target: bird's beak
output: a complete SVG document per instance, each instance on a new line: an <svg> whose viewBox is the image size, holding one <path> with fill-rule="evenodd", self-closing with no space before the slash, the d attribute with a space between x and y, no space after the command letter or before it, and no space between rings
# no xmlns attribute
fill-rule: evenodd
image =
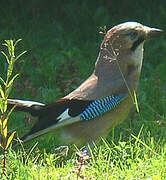
<svg viewBox="0 0 166 180"><path fill-rule="evenodd" d="M164 34L164 31L160 29L154 28L145 27L146 37L147 39L155 37L159 37L157 36Z"/></svg>

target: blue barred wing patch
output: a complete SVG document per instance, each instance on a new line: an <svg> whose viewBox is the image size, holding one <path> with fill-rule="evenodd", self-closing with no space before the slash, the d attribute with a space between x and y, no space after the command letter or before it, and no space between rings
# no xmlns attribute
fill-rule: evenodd
<svg viewBox="0 0 166 180"><path fill-rule="evenodd" d="M120 103L126 96L125 94L120 94L119 96L115 96L113 95L103 98L104 99L94 100L81 114L81 120L88 120L96 117L112 109Z"/></svg>

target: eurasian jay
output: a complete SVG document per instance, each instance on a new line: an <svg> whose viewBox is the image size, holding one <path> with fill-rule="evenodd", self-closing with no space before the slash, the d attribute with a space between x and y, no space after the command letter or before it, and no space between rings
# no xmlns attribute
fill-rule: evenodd
<svg viewBox="0 0 166 180"><path fill-rule="evenodd" d="M38 122L33 127L30 132L21 138L22 142L26 142L45 134L54 131L54 132L59 131L59 137L63 144L74 144L81 146L92 143L92 142L97 140L101 137L106 137L112 128L121 122L126 119L134 103L134 92L137 90L138 82L142 66L143 56L143 46L146 39L150 37L154 36L163 32L162 30L148 27L136 22L127 22L118 25L109 30L106 34L101 44L99 54L92 75L75 90L66 96L50 104L45 104L37 102L11 99L8 99L8 107L10 108L16 105L15 110L27 112L33 116L38 117Z"/></svg>

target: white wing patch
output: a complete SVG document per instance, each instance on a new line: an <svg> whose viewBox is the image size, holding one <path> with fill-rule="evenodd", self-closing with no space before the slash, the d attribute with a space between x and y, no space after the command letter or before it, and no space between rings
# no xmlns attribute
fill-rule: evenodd
<svg viewBox="0 0 166 180"><path fill-rule="evenodd" d="M59 117L56 118L60 121L64 121L63 120L71 118L71 115L70 117L68 113L69 109L68 107Z"/></svg>

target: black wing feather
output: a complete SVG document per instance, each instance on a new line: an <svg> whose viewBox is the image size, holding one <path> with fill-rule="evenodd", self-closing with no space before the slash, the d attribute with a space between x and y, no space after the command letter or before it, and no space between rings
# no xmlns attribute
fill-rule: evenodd
<svg viewBox="0 0 166 180"><path fill-rule="evenodd" d="M51 126L58 122L57 116L58 118L68 107L69 111L69 115L72 117L74 117L80 114L84 111L92 101L86 101L74 99L71 100L67 99L61 99L54 103L48 104L40 108L40 110L38 110L39 116L38 122L32 127L31 131L22 138L20 139L24 140L27 136L35 133Z"/></svg>

